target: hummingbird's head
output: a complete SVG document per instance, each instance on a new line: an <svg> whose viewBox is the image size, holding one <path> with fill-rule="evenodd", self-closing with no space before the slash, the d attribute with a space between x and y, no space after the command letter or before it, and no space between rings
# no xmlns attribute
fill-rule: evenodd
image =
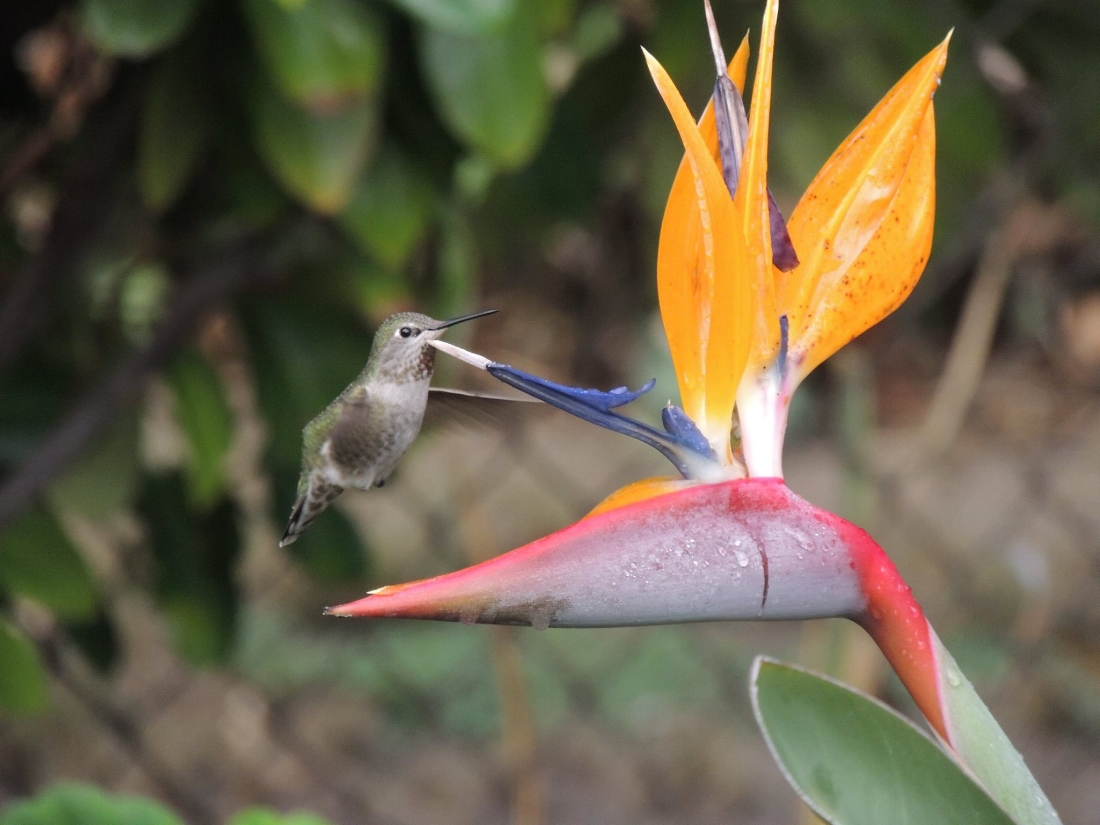
<svg viewBox="0 0 1100 825"><path fill-rule="evenodd" d="M460 323L497 312L497 310L487 310L444 321L439 321L423 314L410 312L396 314L386 319L375 334L372 350L378 357L378 367L381 373L390 376L397 382L421 380L430 377L434 366L434 348L429 346L429 342L440 338L446 329Z"/></svg>

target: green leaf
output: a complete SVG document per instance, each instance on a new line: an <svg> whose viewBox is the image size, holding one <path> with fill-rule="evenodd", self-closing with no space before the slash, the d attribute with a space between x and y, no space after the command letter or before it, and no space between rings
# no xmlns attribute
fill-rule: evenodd
<svg viewBox="0 0 1100 825"><path fill-rule="evenodd" d="M46 677L41 667L34 647L18 629L5 621L0 620L0 708L21 713L30 713L43 709L48 698ZM0 825L7 825L8 819L0 817Z"/></svg>
<svg viewBox="0 0 1100 825"><path fill-rule="evenodd" d="M246 132L235 130L222 130L218 136L212 164L213 171L221 183L214 195L215 201L210 207L210 212L224 216L218 223L219 231L231 234L244 231L266 228L289 212L294 205L268 172L251 142L251 136Z"/></svg>
<svg viewBox="0 0 1100 825"><path fill-rule="evenodd" d="M254 139L259 154L276 180L292 195L318 212L329 214L338 213L345 207L373 147L377 123L377 110L372 102L365 99L338 113L323 115L308 112L283 97L265 81L257 77L249 96Z"/></svg>
<svg viewBox="0 0 1100 825"><path fill-rule="evenodd" d="M759 656L754 663L751 679L751 693L755 715L774 758L795 790L818 815L833 825L880 825L884 823L936 823L940 825L1011 825L1012 820L942 749L901 715L871 697L828 678Z"/></svg>
<svg viewBox="0 0 1100 825"><path fill-rule="evenodd" d="M144 101L138 148L137 170L140 192L145 202L151 209L162 211L172 204L180 195L201 159L211 137L213 121L208 95L208 80L193 49L168 55L157 66L150 81Z"/></svg>
<svg viewBox="0 0 1100 825"><path fill-rule="evenodd" d="M375 98L380 85L384 61L384 41L378 20L365 4L354 0L310 0L294 5L268 0L245 0L244 6L253 38L265 67L282 93L299 104L319 113L331 112L348 104Z"/></svg>
<svg viewBox="0 0 1100 825"><path fill-rule="evenodd" d="M496 31L480 36L463 35L438 29L429 29L421 40L421 56L425 75L443 118L455 135L504 168L515 168L527 161L537 149L547 128L551 102L542 67L542 53L533 12L526 4L520 4L506 24Z"/></svg>
<svg viewBox="0 0 1100 825"><path fill-rule="evenodd" d="M92 41L102 50L110 54L133 58L143 57L166 47L184 32L192 20L199 6L199 0L82 0L81 13L84 30Z"/></svg>
<svg viewBox="0 0 1100 825"><path fill-rule="evenodd" d="M110 796L97 788L79 783L60 783L52 786L34 798L14 803L0 817L0 825L183 825L182 820L159 803L145 798L126 796Z"/></svg>
<svg viewBox="0 0 1100 825"><path fill-rule="evenodd" d="M419 169L393 148L386 147L360 180L353 197L339 220L365 252L387 268L398 269L404 266L426 233L433 208L433 191L430 183Z"/></svg>
<svg viewBox="0 0 1100 825"><path fill-rule="evenodd" d="M315 814L300 812L285 814L280 814L269 809L259 808L251 808L239 813L230 820L228 825L331 825L330 821Z"/></svg>
<svg viewBox="0 0 1100 825"><path fill-rule="evenodd" d="M6 589L41 602L63 618L88 619L95 614L98 598L92 579L81 557L54 518L44 508L36 507L8 526L0 535L0 581Z"/></svg>
<svg viewBox="0 0 1100 825"><path fill-rule="evenodd" d="M217 375L205 358L195 350L187 350L178 357L166 375L175 396L177 418L187 437L190 449L187 466L187 479L192 501L202 509L210 509L225 492L226 484L224 461L233 437L233 419Z"/></svg>
<svg viewBox="0 0 1100 825"><path fill-rule="evenodd" d="M478 252L476 240L468 219L461 209L454 207L447 210L443 216L439 256L438 293L437 301L440 317L450 317L457 314L467 303L477 277L478 261Z"/></svg>
<svg viewBox="0 0 1100 825"><path fill-rule="evenodd" d="M130 415L124 418L86 455L48 488L48 499L55 509L70 510L90 519L100 520L119 512L131 503L136 493L140 474L139 437L139 423L136 416Z"/></svg>
<svg viewBox="0 0 1100 825"><path fill-rule="evenodd" d="M498 28L505 23L515 8L516 0L390 0L396 5L426 24L440 30L464 34L482 34Z"/></svg>
<svg viewBox="0 0 1100 825"><path fill-rule="evenodd" d="M156 564L156 591L179 651L194 665L208 665L223 661L231 646L237 617L238 601L233 575L240 548L236 510L225 500L205 516L189 510L182 480L174 474L149 479L138 506L147 525Z"/></svg>
<svg viewBox="0 0 1100 825"><path fill-rule="evenodd" d="M320 581L333 582L362 579L368 572L368 557L360 537L348 519L335 507L330 507L292 544L287 548L287 552L314 578ZM274 473L276 515L280 528L289 516L296 497L297 473L286 471Z"/></svg>
<svg viewBox="0 0 1100 825"><path fill-rule="evenodd" d="M1060 825L1059 817L1022 758L942 642L933 634L935 657L940 667L940 688L946 725L953 745L967 766L1019 825Z"/></svg>

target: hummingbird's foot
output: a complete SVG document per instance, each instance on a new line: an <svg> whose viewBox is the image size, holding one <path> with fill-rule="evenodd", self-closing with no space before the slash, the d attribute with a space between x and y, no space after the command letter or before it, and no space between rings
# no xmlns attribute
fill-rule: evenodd
<svg viewBox="0 0 1100 825"><path fill-rule="evenodd" d="M374 485L376 488L380 488L384 486L386 483L387 479L381 479L377 481L376 481Z"/></svg>

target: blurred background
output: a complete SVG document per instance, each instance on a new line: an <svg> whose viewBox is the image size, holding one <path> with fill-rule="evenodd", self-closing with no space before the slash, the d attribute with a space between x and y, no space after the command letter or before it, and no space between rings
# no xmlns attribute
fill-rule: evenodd
<svg viewBox="0 0 1100 825"><path fill-rule="evenodd" d="M714 81L701 3L696 0L28 0L0 8L0 809L63 778L161 799L193 825L217 825L247 805L313 810L335 823L809 823L770 759L752 721L745 681L754 654L767 653L831 672L906 709L913 707L870 642L842 622L553 631L322 619L320 610L380 585L444 572L524 543L575 520L622 483L670 469L643 446L552 413L501 432L425 432L384 490L347 494L288 550L276 548L294 493L302 427L361 370L378 320L410 307L441 317L493 306L501 314L455 330L449 339L550 378L601 388L659 378L646 418L677 391L656 309L654 266L661 210L683 149L645 71L639 45L661 59L697 113ZM908 68L955 27L947 71L937 97L938 209L934 255L914 294L899 311L819 369L795 399L786 463L792 488L868 528L889 552L1068 823L1095 823L1100 806L1100 90L1100 9L1090 0L784 0L777 36L770 183L786 213L835 146ZM716 0L728 54L751 27L754 57L762 4ZM474 388L473 370L441 360L435 383Z"/></svg>

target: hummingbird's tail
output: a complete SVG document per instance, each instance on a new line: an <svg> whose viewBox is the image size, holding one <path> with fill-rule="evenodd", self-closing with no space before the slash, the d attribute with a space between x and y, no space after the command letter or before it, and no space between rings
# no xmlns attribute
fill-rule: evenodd
<svg viewBox="0 0 1100 825"><path fill-rule="evenodd" d="M333 500L343 492L344 488L329 482L318 474L312 474L305 490L298 498L293 507L289 521L279 544L281 548L294 542L297 538Z"/></svg>

